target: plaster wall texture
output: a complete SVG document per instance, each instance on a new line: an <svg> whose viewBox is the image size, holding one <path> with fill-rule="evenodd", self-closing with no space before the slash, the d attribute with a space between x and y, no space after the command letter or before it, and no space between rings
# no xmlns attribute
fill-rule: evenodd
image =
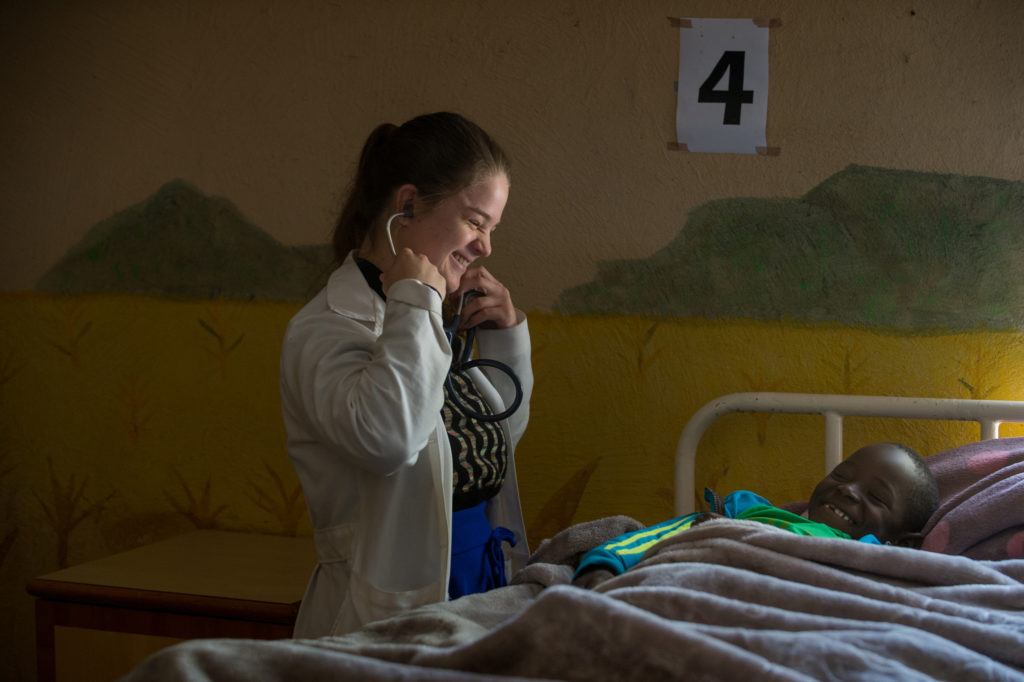
<svg viewBox="0 0 1024 682"><path fill-rule="evenodd" d="M550 309L562 289L591 280L601 259L647 257L682 230L688 210L710 200L728 197L796 197L850 163L1013 179L1024 178L1024 44L1020 40L1024 3L1008 0L904 2L696 1L681 5L666 1L380 2L233 2L73 3L15 0L0 7L0 80L7 103L0 112L0 227L0 291L26 290L98 221L146 197L174 176L234 202L249 219L286 245L326 241L362 141L374 125L440 109L458 110L483 125L507 148L514 160L513 192L489 267L504 280L524 309ZM678 153L665 149L674 132L678 37L665 18L683 11L694 17L773 16L783 21L771 34L768 143L783 150L778 158Z"/></svg>

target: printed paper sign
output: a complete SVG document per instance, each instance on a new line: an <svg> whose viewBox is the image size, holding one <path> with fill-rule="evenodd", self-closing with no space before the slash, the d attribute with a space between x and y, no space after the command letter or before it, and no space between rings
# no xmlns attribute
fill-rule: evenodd
<svg viewBox="0 0 1024 682"><path fill-rule="evenodd" d="M677 140L692 152L757 153L757 147L766 147L765 134L767 113L769 28L756 25L752 19L689 19L680 29L680 50L676 126Z"/></svg>

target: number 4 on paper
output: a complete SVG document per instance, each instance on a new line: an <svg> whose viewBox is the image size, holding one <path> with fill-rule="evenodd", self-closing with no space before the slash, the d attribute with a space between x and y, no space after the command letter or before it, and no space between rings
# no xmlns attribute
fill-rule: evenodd
<svg viewBox="0 0 1024 682"><path fill-rule="evenodd" d="M769 28L757 25L752 19L692 19L680 21L680 49L676 125L677 141L689 151L754 154L766 147L765 134L767 113Z"/></svg>

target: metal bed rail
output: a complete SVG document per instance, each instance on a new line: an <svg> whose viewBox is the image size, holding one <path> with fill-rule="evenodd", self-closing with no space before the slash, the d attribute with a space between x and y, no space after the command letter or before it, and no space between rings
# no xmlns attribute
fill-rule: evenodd
<svg viewBox="0 0 1024 682"><path fill-rule="evenodd" d="M1000 424L1004 422L1024 422L1024 401L981 400L822 394L756 392L728 394L712 400L699 409L688 421L679 439L675 457L675 509L677 516L696 510L694 495L696 449L706 429L721 415L739 412L749 412L823 415L825 421L825 474L842 461L843 441L843 418L853 416L978 422L980 426L980 440L998 438Z"/></svg>

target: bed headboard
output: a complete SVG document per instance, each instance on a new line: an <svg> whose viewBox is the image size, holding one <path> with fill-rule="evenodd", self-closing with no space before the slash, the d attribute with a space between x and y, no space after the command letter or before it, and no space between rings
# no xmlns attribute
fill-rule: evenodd
<svg viewBox="0 0 1024 682"><path fill-rule="evenodd" d="M843 418L849 416L880 417L958 421L977 421L980 426L980 440L999 438L999 425L1004 422L1024 422L1024 401L979 400L849 395L757 392L728 394L711 401L698 410L687 423L679 439L675 459L675 514L680 515L696 510L694 495L696 450L702 436L715 419L726 414L738 412L756 412L823 415L825 421L825 474L841 461L843 446Z"/></svg>

